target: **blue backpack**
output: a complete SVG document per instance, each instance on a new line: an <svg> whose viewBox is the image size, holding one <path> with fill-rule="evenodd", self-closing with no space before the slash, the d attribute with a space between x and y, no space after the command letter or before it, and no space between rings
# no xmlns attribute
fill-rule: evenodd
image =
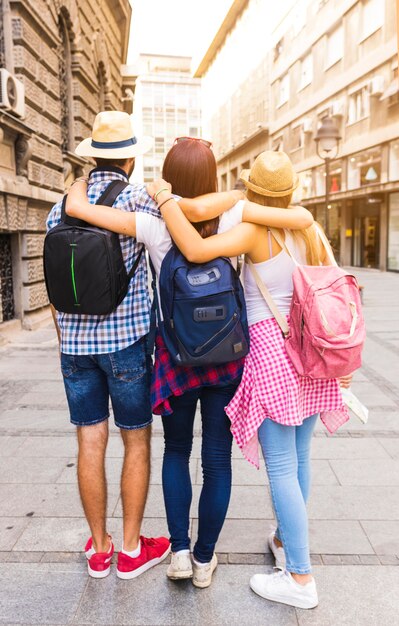
<svg viewBox="0 0 399 626"><path fill-rule="evenodd" d="M243 289L238 274L228 258L221 257L201 265L188 262L174 244L164 258L159 278L160 304L164 321L160 321L158 296L154 288L154 296L159 318L159 329L168 350L174 362L179 365L194 366L203 366L216 365L233 361L245 356L249 349L249 335L246 308Z"/></svg>

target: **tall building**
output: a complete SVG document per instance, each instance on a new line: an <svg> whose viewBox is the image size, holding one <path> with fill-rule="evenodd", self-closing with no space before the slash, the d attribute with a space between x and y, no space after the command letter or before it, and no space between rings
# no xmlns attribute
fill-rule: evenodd
<svg viewBox="0 0 399 626"><path fill-rule="evenodd" d="M46 217L51 206L57 201L72 178L82 173L88 162L74 154L75 145L89 135L94 117L100 109L122 109L121 65L126 59L131 10L128 0L84 0L77 2L73 0L0 0L0 323L19 318L28 329L49 315L43 272L42 253Z"/></svg>
<svg viewBox="0 0 399 626"><path fill-rule="evenodd" d="M395 0L304 0L293 4L279 22L273 25L270 37L264 39L262 55L257 69L250 69L245 79L238 81L227 100L209 117L204 106L204 124L208 123L217 136L218 158L221 185L232 186L240 169L250 164L262 149L283 149L289 154L300 177L301 183L297 199L310 208L320 222L324 224L325 202L325 167L316 150L315 136L323 118L332 117L340 132L339 156L332 163L329 185L330 200L328 212L331 237L342 264L399 271L399 91L395 20ZM207 84L217 84L218 72L221 80L220 60L237 39L243 41L249 21L265 3L252 0L241 4L241 17L221 36L213 53L212 44L195 74L203 78L203 90L207 93ZM265 101L266 119L255 122L253 112L257 102ZM229 130L223 137L216 116L223 117L223 111ZM262 100L256 94L261 76L260 67L264 67ZM249 106L233 104L245 93ZM248 116L252 123L242 131Z"/></svg>
<svg viewBox="0 0 399 626"><path fill-rule="evenodd" d="M127 66L123 67L124 85L133 91L132 87L134 83L134 97L133 114L137 133L154 137L154 145L152 151L137 159L134 176L138 180L151 181L161 175L163 161L167 152L173 144L175 138L182 136L201 137L201 87L199 79L193 79L191 73L191 57L185 57L144 54L139 56L137 67Z"/></svg>

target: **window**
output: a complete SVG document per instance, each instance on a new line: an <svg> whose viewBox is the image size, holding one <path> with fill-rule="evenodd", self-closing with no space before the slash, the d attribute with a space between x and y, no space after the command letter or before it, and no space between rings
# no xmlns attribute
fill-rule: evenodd
<svg viewBox="0 0 399 626"><path fill-rule="evenodd" d="M304 135L303 124L301 124L297 126L292 128L290 134L291 147L291 151L294 151L303 147L304 145Z"/></svg>
<svg viewBox="0 0 399 626"><path fill-rule="evenodd" d="M165 149L164 142L164 138L162 137L155 137L155 152L159 154L164 154Z"/></svg>
<svg viewBox="0 0 399 626"><path fill-rule="evenodd" d="M375 149L369 150L357 155L350 157L348 161L348 189L353 189L375 183L379 183L381 179L381 151L380 147Z"/></svg>
<svg viewBox="0 0 399 626"><path fill-rule="evenodd" d="M399 193L392 193L389 197L389 226L388 231L389 235L388 246L388 270L394 270L399 271Z"/></svg>
<svg viewBox="0 0 399 626"><path fill-rule="evenodd" d="M397 141L390 144L389 151L389 180L393 181L395 180L399 180L399 142Z"/></svg>
<svg viewBox="0 0 399 626"><path fill-rule="evenodd" d="M363 5L362 10L362 40L365 39L382 27L384 23L384 4L383 0L366 0Z"/></svg>
<svg viewBox="0 0 399 626"><path fill-rule="evenodd" d="M369 90L368 86L365 86L360 89L356 91L349 96L348 111L348 124L352 124L361 120L369 116L370 112L370 107Z"/></svg>
<svg viewBox="0 0 399 626"><path fill-rule="evenodd" d="M288 102L289 98L289 74L287 74L280 80L279 85L279 89L278 102L277 106L279 107Z"/></svg>
<svg viewBox="0 0 399 626"><path fill-rule="evenodd" d="M281 136L276 137L272 142L272 150L275 151L284 151L283 138L282 134Z"/></svg>
<svg viewBox="0 0 399 626"><path fill-rule="evenodd" d="M301 65L301 70L300 83L299 90L303 89L311 83L313 79L313 60L312 53L310 53L302 60Z"/></svg>
<svg viewBox="0 0 399 626"><path fill-rule="evenodd" d="M332 163L331 164L329 174L329 193L332 194L341 191L342 183L342 161L337 161Z"/></svg>
<svg viewBox="0 0 399 626"><path fill-rule="evenodd" d="M326 167L323 166L316 168L315 173L316 195L317 196L324 196L325 194L325 189L326 183L325 181L326 177L325 168Z"/></svg>
<svg viewBox="0 0 399 626"><path fill-rule="evenodd" d="M273 57L274 62L276 62L283 50L283 39L280 39L276 45L274 49L274 59Z"/></svg>
<svg viewBox="0 0 399 626"><path fill-rule="evenodd" d="M298 1L295 4L294 12L293 31L294 38L298 35L306 25L306 19L307 15L306 10L306 6L305 2L296 0Z"/></svg>
<svg viewBox="0 0 399 626"><path fill-rule="evenodd" d="M325 69L329 68L339 61L343 57L344 51L344 35L343 26L341 25L336 29L329 34L327 38L327 49L326 64Z"/></svg>
<svg viewBox="0 0 399 626"><path fill-rule="evenodd" d="M299 177L298 198L299 203L303 199L309 198L313 196L312 171L310 170L309 170L298 173ZM296 200L296 195L295 198Z"/></svg>

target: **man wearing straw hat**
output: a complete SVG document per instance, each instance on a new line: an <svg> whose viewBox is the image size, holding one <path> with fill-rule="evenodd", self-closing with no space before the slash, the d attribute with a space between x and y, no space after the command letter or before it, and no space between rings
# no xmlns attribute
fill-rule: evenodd
<svg viewBox="0 0 399 626"><path fill-rule="evenodd" d="M150 359L147 355L147 339L150 323L150 316L146 261L140 244L132 237L120 236L121 249L127 272L131 269L137 258L141 257L125 298L115 311L105 316L57 313L61 355L61 366L72 424L77 426L78 450L78 484L83 507L91 532L85 549L89 574L96 579L109 575L114 546L106 526L107 488L104 465L108 434L109 400L111 396L115 423L120 429L125 451L121 481L121 491L123 511L123 545L118 557L117 576L124 579L134 578L165 558L171 549L167 538L148 539L139 535L148 491L150 464L150 439L152 416L150 402ZM88 196L91 203L95 203L112 180L128 181L134 169L135 157L147 152L152 146L152 137L135 138L130 116L125 112L105 111L96 116L91 137L82 141L75 150L77 155L94 159L97 166L90 173L88 181ZM160 217L156 203L150 198L143 185L128 185L118 196L114 206L125 211L139 210ZM54 227L61 221L61 201L51 209L47 222L48 230Z"/></svg>

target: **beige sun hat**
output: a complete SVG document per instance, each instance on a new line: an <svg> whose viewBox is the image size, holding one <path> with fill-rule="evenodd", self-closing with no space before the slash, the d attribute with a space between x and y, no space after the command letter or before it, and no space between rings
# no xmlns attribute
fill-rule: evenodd
<svg viewBox="0 0 399 626"><path fill-rule="evenodd" d="M109 159L120 159L133 158L144 154L150 150L153 144L153 137L144 136L139 139L135 137L132 125L131 117L128 113L119 111L105 111L97 114L93 124L92 137L83 140L76 148L75 152L78 156Z"/></svg>
<svg viewBox="0 0 399 626"><path fill-rule="evenodd" d="M280 197L291 194L298 186L299 180L294 170L291 162L287 154L281 151L263 151L256 159L251 169L241 171L240 179L245 185L249 189L258 194L263 196Z"/></svg>

